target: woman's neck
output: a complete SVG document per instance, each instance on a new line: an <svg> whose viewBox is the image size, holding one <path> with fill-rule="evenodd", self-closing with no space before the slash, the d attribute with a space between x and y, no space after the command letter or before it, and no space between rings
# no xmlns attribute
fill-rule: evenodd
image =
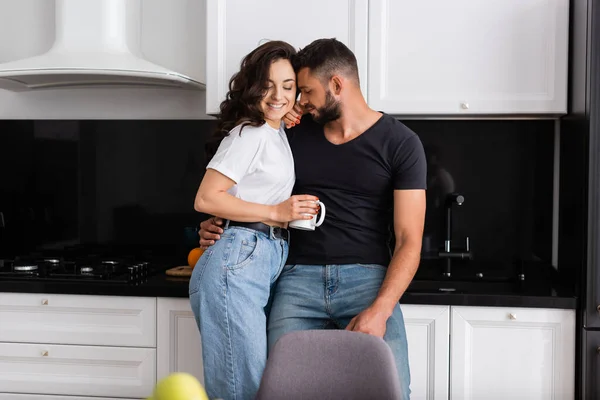
<svg viewBox="0 0 600 400"><path fill-rule="evenodd" d="M281 126L281 119L277 120L269 120L265 119L265 122L271 127L278 130Z"/></svg>

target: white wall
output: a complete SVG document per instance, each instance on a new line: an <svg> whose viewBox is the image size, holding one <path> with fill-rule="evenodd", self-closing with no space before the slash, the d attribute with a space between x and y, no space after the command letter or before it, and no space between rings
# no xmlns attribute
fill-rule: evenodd
<svg viewBox="0 0 600 400"><path fill-rule="evenodd" d="M201 91L139 88L99 88L89 89L75 88L26 92L11 92L0 88L0 119L213 119L205 114L205 93ZM142 49L148 60L205 81L205 0L143 0ZM50 48L54 39L54 0L0 0L0 63L12 61L41 54Z"/></svg>

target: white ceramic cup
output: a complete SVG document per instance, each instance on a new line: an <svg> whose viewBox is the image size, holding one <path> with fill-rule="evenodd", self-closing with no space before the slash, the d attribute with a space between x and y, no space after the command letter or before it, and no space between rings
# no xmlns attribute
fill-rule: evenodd
<svg viewBox="0 0 600 400"><path fill-rule="evenodd" d="M289 227L302 230L313 231L316 229L314 228L321 226L324 220L326 213L326 209L324 204L320 201L316 201L315 203L319 204L321 208L320 213L320 217L317 222L317 215L313 215L311 219L303 220L294 220L289 223ZM305 215L311 215L310 213Z"/></svg>

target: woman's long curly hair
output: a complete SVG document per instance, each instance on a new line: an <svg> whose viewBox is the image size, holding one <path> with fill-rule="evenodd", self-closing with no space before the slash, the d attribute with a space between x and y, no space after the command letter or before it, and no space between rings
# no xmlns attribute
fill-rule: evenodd
<svg viewBox="0 0 600 400"><path fill-rule="evenodd" d="M261 126L265 123L264 116L260 104L267 90L271 64L281 59L289 60L292 65L296 54L294 47L283 41L269 41L255 49L242 60L240 71L233 75L229 83L229 91L225 99L220 106L217 129L208 140L205 146L207 163L212 159L224 137L228 136L230 131L239 124L243 124L242 128L249 125L255 127Z"/></svg>

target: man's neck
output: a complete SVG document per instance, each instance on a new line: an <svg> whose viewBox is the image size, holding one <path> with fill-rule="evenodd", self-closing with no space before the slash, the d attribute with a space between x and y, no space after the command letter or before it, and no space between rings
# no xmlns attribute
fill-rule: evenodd
<svg viewBox="0 0 600 400"><path fill-rule="evenodd" d="M329 140L337 144L349 141L360 135L372 126L381 118L382 114L368 107L368 106L362 97L359 101L348 102L341 110L342 117L334 121L331 121L324 125L326 135Z"/></svg>

